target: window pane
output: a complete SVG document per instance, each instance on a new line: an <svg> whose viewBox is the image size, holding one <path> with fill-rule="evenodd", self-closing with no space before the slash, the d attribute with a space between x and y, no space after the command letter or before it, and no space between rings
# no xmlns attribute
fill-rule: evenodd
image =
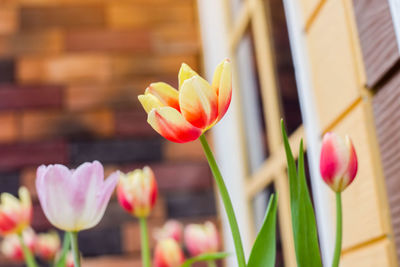
<svg viewBox="0 0 400 267"><path fill-rule="evenodd" d="M289 135L301 125L302 121L296 83L292 57L284 9L282 0L264 0L267 14L271 21L272 37L275 54L276 69L278 88L281 99L281 105L286 126Z"/></svg>
<svg viewBox="0 0 400 267"><path fill-rule="evenodd" d="M267 156L268 152L266 141L266 132L259 80L259 75L256 62L253 40L253 35L251 30L251 26L249 26L245 34L239 43L236 52L238 77L240 96L240 101L242 102L243 120L246 138L246 144L248 159L248 165L250 173L254 172L264 161Z"/></svg>

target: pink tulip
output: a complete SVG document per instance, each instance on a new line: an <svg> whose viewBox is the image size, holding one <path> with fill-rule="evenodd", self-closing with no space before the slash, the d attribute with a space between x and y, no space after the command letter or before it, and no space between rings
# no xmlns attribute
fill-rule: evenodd
<svg viewBox="0 0 400 267"><path fill-rule="evenodd" d="M35 253L42 259L49 262L53 261L56 255L59 251L61 247L61 243L60 239L58 235L55 231L50 231L52 232L38 234L37 237L35 245Z"/></svg>
<svg viewBox="0 0 400 267"><path fill-rule="evenodd" d="M219 239L217 230L215 226L212 222L206 222L204 225L200 224L191 224L186 227L184 234L185 244L189 252L193 256L197 256L201 254L217 252L219 247Z"/></svg>
<svg viewBox="0 0 400 267"><path fill-rule="evenodd" d="M24 186L19 189L19 199L8 193L2 193L0 197L1 197L0 210L0 234L4 235L16 233L21 233L25 228L29 226L31 220L32 214L32 207L31 200L29 192Z"/></svg>
<svg viewBox="0 0 400 267"><path fill-rule="evenodd" d="M66 261L66 267L73 267L75 266L74 261L73 253L72 252L68 252L67 254Z"/></svg>
<svg viewBox="0 0 400 267"><path fill-rule="evenodd" d="M12 234L5 236L5 237L1 244L1 251L4 256L9 259L18 262L23 262L24 260L24 256L20 241L17 234ZM22 234L25 245L32 251L33 251L35 244L36 239L35 232L29 227L24 230Z"/></svg>
<svg viewBox="0 0 400 267"><path fill-rule="evenodd" d="M155 239L159 241L160 240L164 239L171 238L175 240L179 243L183 242L182 241L183 231L183 225L178 221L174 220L170 220L166 222L162 228L156 230L154 234Z"/></svg>
<svg viewBox="0 0 400 267"><path fill-rule="evenodd" d="M70 170L66 167L60 164L45 166L43 165L38 168L37 173L36 186L40 202L43 210L48 220L56 227L65 231L74 232L91 228L97 225L103 216L108 203L117 183L119 176L119 172L115 172L110 175L108 179L104 180L104 169L100 162L95 161L91 163L85 163L81 165L75 170Z"/></svg>
<svg viewBox="0 0 400 267"><path fill-rule="evenodd" d="M334 133L326 133L323 138L320 161L320 170L323 180L336 192L341 192L349 186L353 181L356 175L358 166L356 151L348 135L344 140Z"/></svg>
<svg viewBox="0 0 400 267"><path fill-rule="evenodd" d="M133 171L126 174L122 174L117 188L117 194L120 205L128 212L137 217L143 218L149 216L151 211L155 204L157 198L158 192L157 185L153 171L147 166L142 169L137 169Z"/></svg>
<svg viewBox="0 0 400 267"><path fill-rule="evenodd" d="M164 239L158 242L155 249L154 260L154 266L157 267L179 267L184 261L184 255L182 250L178 243L173 239L169 238L170 239Z"/></svg>

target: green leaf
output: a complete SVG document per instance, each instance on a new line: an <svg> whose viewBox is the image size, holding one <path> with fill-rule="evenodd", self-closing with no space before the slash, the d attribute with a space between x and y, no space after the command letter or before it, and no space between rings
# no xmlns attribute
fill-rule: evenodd
<svg viewBox="0 0 400 267"><path fill-rule="evenodd" d="M248 267L275 267L276 247L276 224L277 202L277 196L271 195L266 215L261 229L259 232L255 242L252 249L248 263Z"/></svg>
<svg viewBox="0 0 400 267"><path fill-rule="evenodd" d="M182 267L189 267L196 262L205 261L213 261L225 258L230 255L228 254L230 253L222 252L218 252L216 253L208 253L202 254L198 256L191 258L187 259L181 266Z"/></svg>
<svg viewBox="0 0 400 267"><path fill-rule="evenodd" d="M65 267L66 265L67 255L70 250L70 240L69 236L65 231L64 236L62 250L60 254L56 260L54 264L55 267Z"/></svg>
<svg viewBox="0 0 400 267"><path fill-rule="evenodd" d="M298 173L296 170L296 166L285 129L283 119L281 122L282 132L286 154L288 167L288 171L290 190L290 196L292 220L292 224L294 235L294 240L298 267L320 267L322 266L316 225L314 212L307 185L304 167L304 161L303 142L301 140L298 163Z"/></svg>

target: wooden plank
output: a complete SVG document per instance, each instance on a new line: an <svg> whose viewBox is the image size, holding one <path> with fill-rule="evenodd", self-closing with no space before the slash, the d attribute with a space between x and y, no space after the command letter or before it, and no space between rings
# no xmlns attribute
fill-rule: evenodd
<svg viewBox="0 0 400 267"><path fill-rule="evenodd" d="M351 36L347 23L345 9L342 1L328 1L322 8L309 30L307 35L308 53L310 56L310 61L314 95L321 127L325 129L332 123L356 101L360 95L359 92L362 85L360 84L355 61L354 54L352 47Z"/></svg>
<svg viewBox="0 0 400 267"><path fill-rule="evenodd" d="M355 16L356 18L358 29L367 76L367 86L372 89L384 76L400 59L400 53L395 34L390 8L387 0L353 0Z"/></svg>
<svg viewBox="0 0 400 267"><path fill-rule="evenodd" d="M299 3L299 4L301 7L303 23L305 27L308 22L309 22L313 15L315 15L316 10L318 6L322 4L322 2L324 2L327 0L300 0Z"/></svg>
<svg viewBox="0 0 400 267"><path fill-rule="evenodd" d="M345 267L363 266L364 267L375 267L380 266L393 267L397 266L396 261L391 257L390 246L390 242L386 239L376 242L375 242L359 249L350 252L342 256L341 262L340 266Z"/></svg>
<svg viewBox="0 0 400 267"><path fill-rule="evenodd" d="M375 119L376 129L378 137L382 162L385 178L392 221L394 237L397 247L397 254L400 259L400 213L399 206L400 200L398 190L400 187L399 171L400 153L400 91L398 90L400 86L400 73L397 73L395 77L391 79L388 83L384 85L380 91L376 95L373 100L373 104Z"/></svg>

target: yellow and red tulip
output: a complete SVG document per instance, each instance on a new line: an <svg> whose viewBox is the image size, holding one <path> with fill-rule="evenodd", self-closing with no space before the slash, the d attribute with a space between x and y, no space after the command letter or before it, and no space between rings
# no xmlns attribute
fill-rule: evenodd
<svg viewBox="0 0 400 267"><path fill-rule="evenodd" d="M143 218L149 216L149 215L155 204L157 198L158 192L156 180L153 171L147 166L142 169L137 169L133 171L126 174L121 174L121 175L117 189L117 194L120 205L128 212L133 215L137 217Z"/></svg>
<svg viewBox="0 0 400 267"><path fill-rule="evenodd" d="M35 254L39 256L42 259L48 262L49 262L53 261L59 251L61 247L61 242L57 232L53 231L50 232L37 234L37 238L35 244Z"/></svg>
<svg viewBox="0 0 400 267"><path fill-rule="evenodd" d="M23 262L24 260L24 255L22 247L19 239L17 234L12 234L5 236L5 237L1 244L1 251L4 256L9 259L18 262ZM27 248L33 251L36 241L36 237L35 233L32 228L28 227L22 233L22 237Z"/></svg>
<svg viewBox="0 0 400 267"><path fill-rule="evenodd" d="M21 233L24 229L30 225L32 214L32 207L31 200L29 192L25 187L21 187L18 192L19 196L19 199L12 195L8 193L2 193L0 197L1 198L0 209L0 235L6 235L16 233Z"/></svg>
<svg viewBox="0 0 400 267"><path fill-rule="evenodd" d="M323 138L321 151L320 164L320 170L323 180L336 192L341 192L349 186L353 181L356 175L358 166L357 157L356 152L351 140L347 135L344 139L334 133L326 133Z"/></svg>
<svg viewBox="0 0 400 267"><path fill-rule="evenodd" d="M164 239L159 241L156 246L155 250L154 259L154 266L157 267L177 267L181 266L185 259L184 256L183 252L181 248L178 243L174 239L170 238L166 239Z"/></svg>
<svg viewBox="0 0 400 267"><path fill-rule="evenodd" d="M183 224L178 221L174 220L170 220L165 223L163 227L159 229L156 229L154 236L156 240L160 240L164 239L171 238L175 240L179 243L183 242L182 241L183 231Z"/></svg>
<svg viewBox="0 0 400 267"><path fill-rule="evenodd" d="M185 243L187 249L192 256L197 256L201 254L208 253L213 253L218 251L219 245L219 241L218 232L215 225L211 222L207 222L204 224L192 224L188 225L185 229L184 235Z"/></svg>
<svg viewBox="0 0 400 267"><path fill-rule="evenodd" d="M148 114L148 123L162 136L171 141L179 143L183 143L195 140L203 133L210 128L224 116L230 104L232 94L231 71L231 65L229 60L225 60L218 65L214 74L213 81L211 85L194 71L187 64L182 64L178 75L179 81L179 91L166 83L159 82L151 84L146 90L144 94L138 97L143 107Z"/></svg>

